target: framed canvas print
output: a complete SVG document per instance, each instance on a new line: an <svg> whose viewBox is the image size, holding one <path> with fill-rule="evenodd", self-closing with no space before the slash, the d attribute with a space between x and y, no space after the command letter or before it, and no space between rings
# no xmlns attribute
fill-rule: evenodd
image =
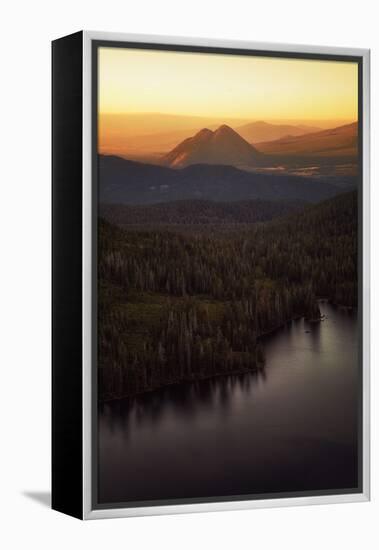
<svg viewBox="0 0 379 550"><path fill-rule="evenodd" d="M81 32L53 41L53 305L52 508L80 519L367 500L369 496L369 51L364 50Z"/></svg>

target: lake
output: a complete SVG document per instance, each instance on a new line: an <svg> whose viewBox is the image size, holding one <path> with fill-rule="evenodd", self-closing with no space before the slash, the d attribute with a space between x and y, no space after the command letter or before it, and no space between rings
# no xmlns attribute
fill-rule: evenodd
<svg viewBox="0 0 379 550"><path fill-rule="evenodd" d="M360 367L358 357L358 326L356 314L321 302L320 309L326 320L312 325L302 320L294 321L264 340L266 363L263 372L234 376L225 376L199 382L176 385L134 398L105 403L99 408L98 467L98 499L100 504L138 501L143 503L176 499L190 502L239 498L249 495L283 496L300 492L315 494L357 491L359 480Z"/></svg>

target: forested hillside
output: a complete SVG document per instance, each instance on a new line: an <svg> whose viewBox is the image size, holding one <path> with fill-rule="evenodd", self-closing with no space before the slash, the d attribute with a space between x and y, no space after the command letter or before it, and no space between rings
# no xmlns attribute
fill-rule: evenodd
<svg viewBox="0 0 379 550"><path fill-rule="evenodd" d="M182 169L175 169L130 161L118 157L99 155L99 202L110 204L143 204L166 203L172 201L199 199L226 202L253 200L279 201L298 200L315 203L336 195L339 191L339 184L351 190L356 184L355 178L345 176L341 178L324 176L317 179L279 172L275 173L259 173L242 170L233 166L200 164L188 166Z"/></svg>
<svg viewBox="0 0 379 550"><path fill-rule="evenodd" d="M262 335L275 329L294 318L303 316L311 320L320 318L316 297L323 296L336 303L354 307L357 303L357 194L353 192L336 197L284 219L256 225L228 234L177 234L163 229L126 231L100 219L99 228L99 386L100 399L110 399L153 389L169 383L258 368L263 365L264 359L259 340Z"/></svg>
<svg viewBox="0 0 379 550"><path fill-rule="evenodd" d="M218 202L195 199L196 200L176 201L147 205L101 204L99 208L100 216L111 223L121 226L147 224L172 225L201 226L239 224L249 224L257 222L268 221L301 210L307 204L302 201L270 201L258 200L227 202Z"/></svg>

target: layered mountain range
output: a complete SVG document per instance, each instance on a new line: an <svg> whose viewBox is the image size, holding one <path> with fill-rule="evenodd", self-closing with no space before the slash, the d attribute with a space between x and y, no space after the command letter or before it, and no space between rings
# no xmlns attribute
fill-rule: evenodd
<svg viewBox="0 0 379 550"><path fill-rule="evenodd" d="M207 128L202 129L193 136L182 141L168 153L162 156L159 163L172 168L182 168L194 164L213 164L234 166L239 168L274 166L278 163L291 163L294 159L303 161L307 159L313 161L316 157L322 162L328 159L337 164L342 161L353 162L357 155L358 123L353 123L348 125L326 130L299 135L293 135L274 140L252 144L245 139L237 132L227 125L223 125L213 131ZM250 131L253 126L249 126Z"/></svg>
<svg viewBox="0 0 379 550"><path fill-rule="evenodd" d="M212 117L168 115L154 113L134 114L106 114L102 113L99 122L99 151L103 154L115 154L135 160L139 158L152 159L166 154L176 147L183 140L198 133L203 128L207 128L213 131L217 130L221 124L225 124L232 128L244 139L249 143L254 144L277 140L291 136L295 137L338 126L335 121L320 121L320 125L297 122L272 122L261 120L252 122L248 120L228 118L222 120Z"/></svg>
<svg viewBox="0 0 379 550"><path fill-rule="evenodd" d="M293 136L299 136L320 131L321 129L314 126L286 124L273 124L262 121L256 121L239 126L234 129L239 133L239 135L252 144L280 139L284 137Z"/></svg>
<svg viewBox="0 0 379 550"><path fill-rule="evenodd" d="M358 136L358 122L334 128L316 132L309 133L299 136L290 135L276 140L272 140L255 144L256 148L263 153L273 155L284 155L321 157L325 156L327 157L356 156L358 152L357 140Z"/></svg>
<svg viewBox="0 0 379 550"><path fill-rule="evenodd" d="M214 130L203 128L194 135L183 140L155 164L137 162L114 156L99 156L99 198L102 203L135 204L149 204L187 200L233 201L258 200L289 200L315 202L331 197L339 192L353 188L356 184L355 176L357 161L358 124L354 123L332 129L309 133L304 135L284 137L279 139L254 145L250 143L229 126L224 124Z"/></svg>

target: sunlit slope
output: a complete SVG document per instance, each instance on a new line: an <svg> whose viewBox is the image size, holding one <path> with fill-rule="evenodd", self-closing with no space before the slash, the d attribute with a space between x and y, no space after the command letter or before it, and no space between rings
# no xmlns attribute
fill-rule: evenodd
<svg viewBox="0 0 379 550"><path fill-rule="evenodd" d="M275 155L310 156L321 157L356 156L358 151L357 145L358 139L358 124L356 122L351 124L342 126L332 129L308 134L301 136L292 136L273 141L254 144L258 150L266 154Z"/></svg>

